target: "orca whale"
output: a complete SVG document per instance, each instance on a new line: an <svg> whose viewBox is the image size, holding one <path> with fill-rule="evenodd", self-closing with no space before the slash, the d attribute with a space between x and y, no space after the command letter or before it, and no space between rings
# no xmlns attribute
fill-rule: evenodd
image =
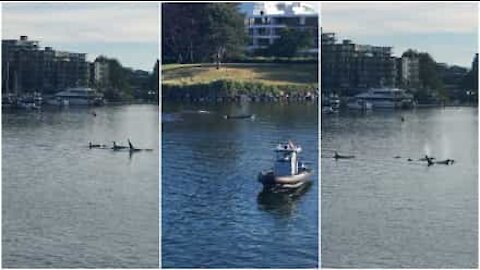
<svg viewBox="0 0 480 270"><path fill-rule="evenodd" d="M112 148L114 151L119 150L126 149L129 147L125 146L117 145L115 141L113 141L113 146Z"/></svg>
<svg viewBox="0 0 480 270"><path fill-rule="evenodd" d="M334 158L335 159L351 159L355 157L356 156L350 155L341 155L337 153L339 152L335 151Z"/></svg>
<svg viewBox="0 0 480 270"><path fill-rule="evenodd" d="M454 160L449 159L445 159L447 160L439 161L435 162L436 164L449 165L453 164L454 162Z"/></svg>

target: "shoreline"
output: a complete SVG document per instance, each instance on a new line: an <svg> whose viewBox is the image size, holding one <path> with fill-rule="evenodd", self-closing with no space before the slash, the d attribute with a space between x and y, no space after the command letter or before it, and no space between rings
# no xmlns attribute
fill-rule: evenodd
<svg viewBox="0 0 480 270"><path fill-rule="evenodd" d="M318 103L319 101L317 96L311 97L277 97L255 96L249 96L245 97L239 96L234 97L190 97L168 98L162 98L162 102L196 103L222 104L241 103Z"/></svg>
<svg viewBox="0 0 480 270"><path fill-rule="evenodd" d="M180 65L172 65L165 69L162 75L161 89L162 101L212 102L219 103L243 101L256 102L294 102L319 101L319 87L316 66L311 63L298 64L276 63L227 63L217 70L213 64L204 64Z"/></svg>
<svg viewBox="0 0 480 270"><path fill-rule="evenodd" d="M41 105L41 107L37 108L23 108L18 106L14 106L2 104L1 108L2 110L17 111L25 111L29 112L32 111L53 110L70 108L73 109L92 109L105 107L109 107L125 105L150 105L159 106L158 102L131 101L118 101L116 102L109 102L105 104L101 105L73 105L61 106L46 104Z"/></svg>

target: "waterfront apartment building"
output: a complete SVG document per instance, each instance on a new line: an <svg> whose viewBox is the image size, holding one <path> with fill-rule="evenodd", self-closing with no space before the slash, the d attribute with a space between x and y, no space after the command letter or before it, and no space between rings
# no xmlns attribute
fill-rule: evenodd
<svg viewBox="0 0 480 270"><path fill-rule="evenodd" d="M93 73L94 81L95 85L102 86L108 86L109 82L109 62L106 58L102 57L97 57L93 63Z"/></svg>
<svg viewBox="0 0 480 270"><path fill-rule="evenodd" d="M414 89L420 87L420 80L419 76L420 64L419 57L414 54L405 54L400 58L398 59L399 67L398 71L400 79L399 84L402 87L408 89Z"/></svg>
<svg viewBox="0 0 480 270"><path fill-rule="evenodd" d="M56 51L49 47L41 48L38 41L29 40L27 36L22 36L18 39L12 39L2 40L2 93L21 93L34 92L51 93L62 90L67 87L76 86L84 86L88 84L89 78L89 66L86 60L86 54L60 51Z"/></svg>
<svg viewBox="0 0 480 270"><path fill-rule="evenodd" d="M259 2L254 4L253 10L246 16L246 27L248 32L249 42L247 49L248 52L254 52L259 49L266 49L281 37L281 30L287 28L302 31L308 31L313 39L313 47L306 49L301 52L302 55L318 55L318 14L314 8L307 3L303 2Z"/></svg>
<svg viewBox="0 0 480 270"><path fill-rule="evenodd" d="M351 40L344 40L338 43L334 33L321 33L321 66L322 90L325 93L333 92L345 95L353 95L369 88L378 87L395 87L397 79L397 65L395 57L392 56L392 48L383 46L362 45L353 43Z"/></svg>

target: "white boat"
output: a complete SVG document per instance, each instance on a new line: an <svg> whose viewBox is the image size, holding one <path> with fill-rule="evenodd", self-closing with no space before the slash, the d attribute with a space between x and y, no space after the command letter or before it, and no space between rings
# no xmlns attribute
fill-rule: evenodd
<svg viewBox="0 0 480 270"><path fill-rule="evenodd" d="M23 94L19 96L11 94L6 94L6 95L2 97L2 106L12 108L30 110L40 110L43 102L43 99L41 93L35 92L33 93L29 93Z"/></svg>
<svg viewBox="0 0 480 270"><path fill-rule="evenodd" d="M103 95L99 94L96 90L86 87L77 87L73 88L67 88L66 90L56 93L53 98L47 102L51 105L67 106L70 105L102 105L104 101L103 100Z"/></svg>
<svg viewBox="0 0 480 270"><path fill-rule="evenodd" d="M276 154L276 158L273 170L260 172L258 176L258 181L264 185L264 189L279 191L286 191L298 188L309 182L312 174L312 170L305 167L303 163L299 161L299 154L302 150L301 146L296 146L290 141L286 144L280 144L274 150Z"/></svg>
<svg viewBox="0 0 480 270"><path fill-rule="evenodd" d="M332 114L337 113L340 111L337 109L332 108L334 107L322 107L322 114Z"/></svg>
<svg viewBox="0 0 480 270"><path fill-rule="evenodd" d="M330 95L322 95L322 107L326 107L331 108L336 111L340 109L341 102L339 97L337 96L339 95L332 94Z"/></svg>
<svg viewBox="0 0 480 270"><path fill-rule="evenodd" d="M28 110L39 110L41 109L42 97L26 96L17 100L17 107L20 108Z"/></svg>
<svg viewBox="0 0 480 270"><path fill-rule="evenodd" d="M366 92L356 95L355 98L356 102L363 102L364 105L370 103L373 109L386 109L405 108L412 107L414 103L413 95L407 93L405 90L396 88L372 88ZM356 106L353 102L351 106ZM363 104L359 106L364 106Z"/></svg>
<svg viewBox="0 0 480 270"><path fill-rule="evenodd" d="M347 107L348 109L357 110L370 110L373 108L373 104L370 102L362 99L356 98L353 99L347 102Z"/></svg>

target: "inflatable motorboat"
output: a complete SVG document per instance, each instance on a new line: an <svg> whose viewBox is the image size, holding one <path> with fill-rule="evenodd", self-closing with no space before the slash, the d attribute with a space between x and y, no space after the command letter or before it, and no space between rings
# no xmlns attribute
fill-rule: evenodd
<svg viewBox="0 0 480 270"><path fill-rule="evenodd" d="M286 191L299 188L309 181L312 174L312 170L306 167L303 163L299 161L299 154L302 150L300 146L296 146L290 141L286 144L279 144L274 150L276 154L276 157L273 170L260 172L258 176L258 181L263 184L265 189L281 191Z"/></svg>

